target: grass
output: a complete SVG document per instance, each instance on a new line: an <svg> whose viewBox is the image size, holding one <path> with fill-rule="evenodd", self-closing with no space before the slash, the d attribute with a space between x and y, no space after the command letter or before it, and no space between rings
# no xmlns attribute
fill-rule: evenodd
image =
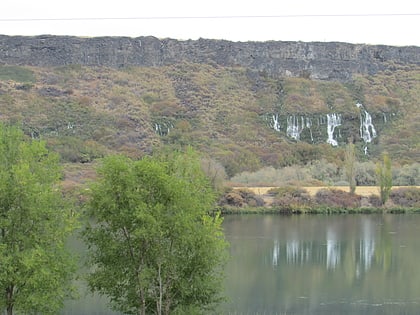
<svg viewBox="0 0 420 315"><path fill-rule="evenodd" d="M5 81L9 80L22 83L32 83L36 82L36 78L33 71L32 72L29 68L17 66L10 66L0 65L0 81Z"/></svg>

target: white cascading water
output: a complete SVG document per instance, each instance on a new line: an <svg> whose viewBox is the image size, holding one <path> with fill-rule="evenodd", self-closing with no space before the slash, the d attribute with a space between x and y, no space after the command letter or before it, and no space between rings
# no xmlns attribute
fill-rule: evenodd
<svg viewBox="0 0 420 315"><path fill-rule="evenodd" d="M310 129L311 125L312 125L311 122L310 118L306 118L303 116L298 117L294 115L287 117L287 125L286 132L287 136L288 136L296 140L300 140L300 135L303 130L305 127ZM312 133L311 131L311 135L312 137Z"/></svg>
<svg viewBox="0 0 420 315"><path fill-rule="evenodd" d="M280 132L280 126L279 115L277 114L273 114L272 117L272 122L271 127L278 132Z"/></svg>
<svg viewBox="0 0 420 315"><path fill-rule="evenodd" d="M170 133L170 129L174 128L172 127L174 126L170 123L155 123L155 131L158 135L163 136L168 135Z"/></svg>
<svg viewBox="0 0 420 315"><path fill-rule="evenodd" d="M365 154L367 154L367 144L371 142L377 135L375 128L373 124L371 115L369 114L361 103L357 103L356 105L360 110L360 135L361 137L364 141L366 145L364 149Z"/></svg>
<svg viewBox="0 0 420 315"><path fill-rule="evenodd" d="M333 113L334 114L327 114L327 132L328 136L327 143L332 144L330 145L336 146L338 145L338 141L335 139L334 138L334 134L335 128L336 128L341 125L341 116L342 115Z"/></svg>
<svg viewBox="0 0 420 315"><path fill-rule="evenodd" d="M287 118L287 127L286 132L287 136L288 136L296 140L300 140L300 134L304 127L299 122L299 118L293 115Z"/></svg>

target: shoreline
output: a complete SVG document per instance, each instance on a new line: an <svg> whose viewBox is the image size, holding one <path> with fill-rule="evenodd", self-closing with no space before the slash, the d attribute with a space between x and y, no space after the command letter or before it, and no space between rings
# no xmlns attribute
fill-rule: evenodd
<svg viewBox="0 0 420 315"><path fill-rule="evenodd" d="M226 215L243 215L256 214L261 215L265 214L288 215L319 214L323 215L342 214L420 214L420 208L404 208L400 207L384 208L371 207L361 208L343 208L321 207L293 209L289 209L274 207L248 207L244 208L232 207L219 207L213 211L218 212L223 216Z"/></svg>

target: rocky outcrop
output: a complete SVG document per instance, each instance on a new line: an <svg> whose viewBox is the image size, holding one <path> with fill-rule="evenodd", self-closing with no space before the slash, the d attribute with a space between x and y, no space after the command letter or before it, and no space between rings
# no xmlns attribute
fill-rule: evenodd
<svg viewBox="0 0 420 315"><path fill-rule="evenodd" d="M345 81L351 79L353 74L372 74L388 69L392 70L397 65L420 65L420 47L413 46L403 47L352 44L335 42L285 42L279 41L257 42L235 42L205 39L181 41L170 39L158 39L154 37L140 37L136 38L120 37L103 37L87 38L63 36L39 36L33 37L11 36L0 36L0 64L13 65L60 66L76 64L80 65L113 67L140 66L154 67L184 62L204 63L230 67L239 66L252 70L263 72L275 77L294 76L302 76L316 79Z"/></svg>

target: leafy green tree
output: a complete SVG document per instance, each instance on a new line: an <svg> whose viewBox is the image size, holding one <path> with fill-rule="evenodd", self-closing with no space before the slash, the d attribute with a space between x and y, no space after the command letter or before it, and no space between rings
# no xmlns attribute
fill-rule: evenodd
<svg viewBox="0 0 420 315"><path fill-rule="evenodd" d="M199 160L195 158L193 152L186 154L162 154L157 157L145 157L137 162L121 156L106 157L98 171L99 179L91 188L91 198L88 205L88 213L96 221L85 229L83 234L87 244L93 272L88 277L88 282L91 289L109 297L113 309L128 314L162 314L181 313L196 314L220 301L223 265L226 258L226 245L221 228L221 218L208 215L214 204L214 196L207 179L201 170Z"/></svg>
<svg viewBox="0 0 420 315"><path fill-rule="evenodd" d="M389 198L390 193L392 188L392 179L391 160L388 154L384 152L383 156L383 160L382 162L378 162L376 168L377 182L379 187L380 193L380 197L382 205L384 205Z"/></svg>
<svg viewBox="0 0 420 315"><path fill-rule="evenodd" d="M344 163L345 171L346 178L349 184L349 190L351 194L354 194L356 189L356 162L355 147L351 140L350 140L346 147L345 152L345 159Z"/></svg>
<svg viewBox="0 0 420 315"><path fill-rule="evenodd" d="M10 315L16 312L33 314L37 313L48 314L56 313L63 306L63 301L69 292L72 275L75 268L74 261L65 248L65 242L74 227L74 219L64 204L58 185L61 173L58 161L58 156L49 152L42 141L26 141L22 131L16 127L0 125L0 278L0 310Z"/></svg>

